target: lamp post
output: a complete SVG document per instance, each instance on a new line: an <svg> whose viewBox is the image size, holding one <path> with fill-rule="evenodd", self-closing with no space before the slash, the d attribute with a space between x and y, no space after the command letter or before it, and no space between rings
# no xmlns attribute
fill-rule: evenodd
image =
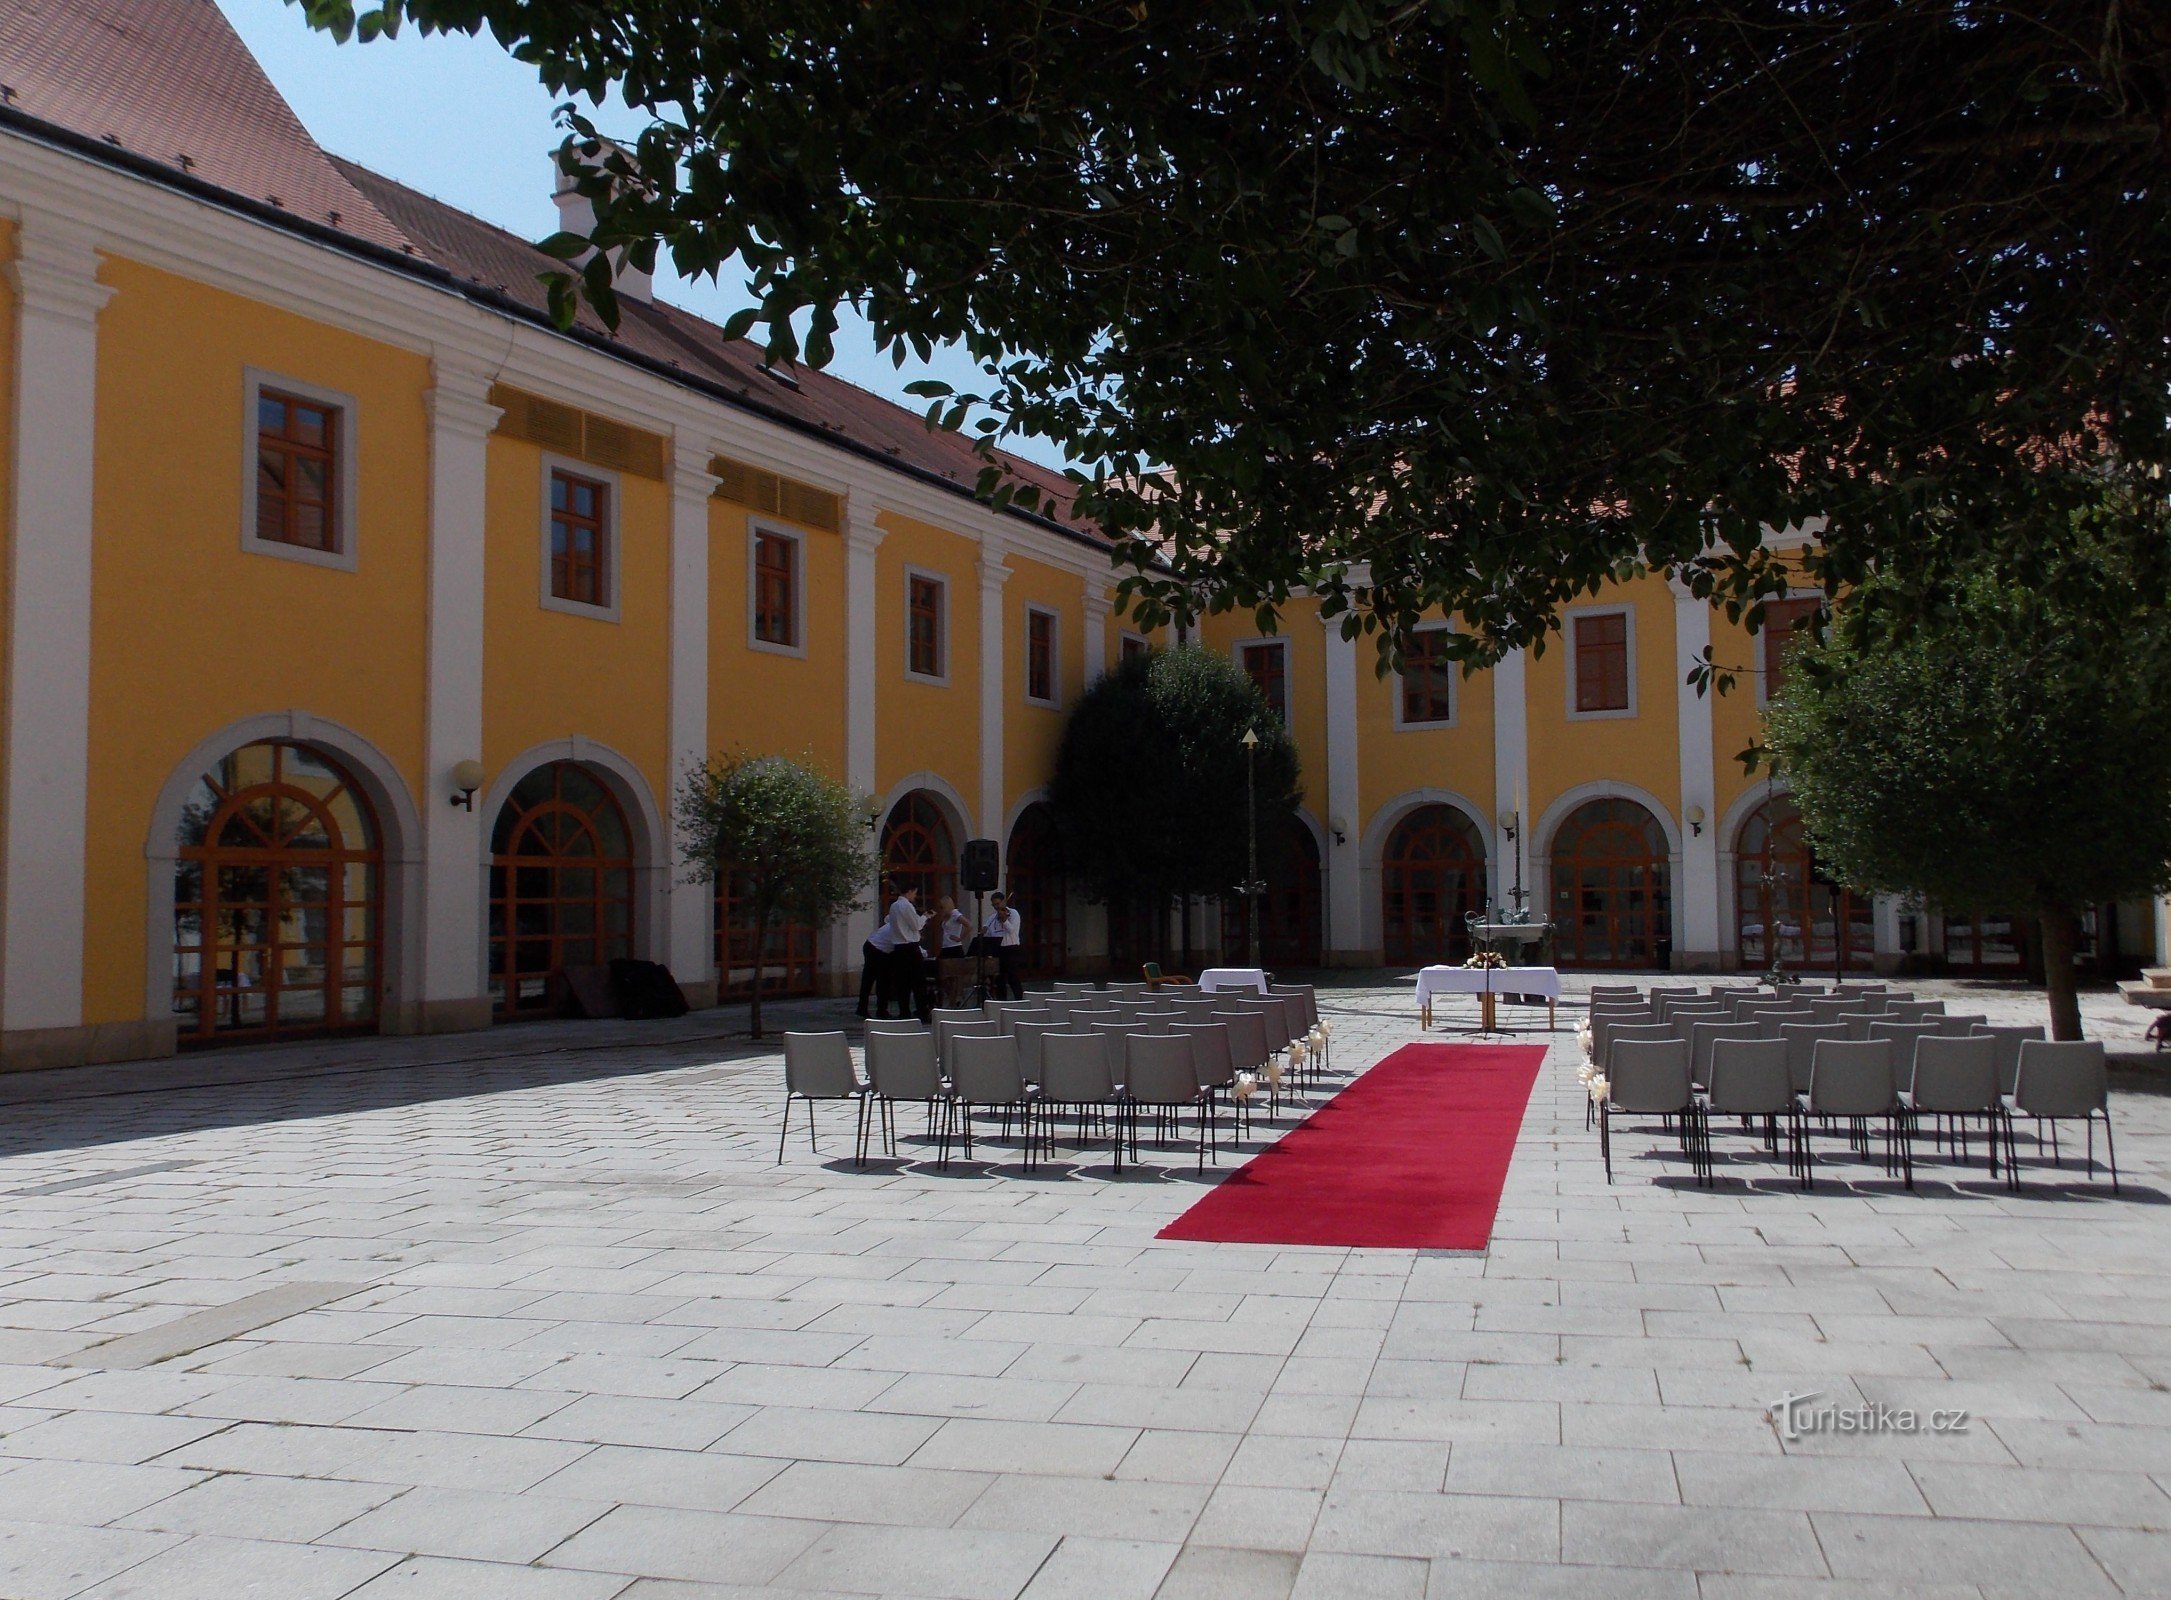
<svg viewBox="0 0 2171 1600"><path fill-rule="evenodd" d="M876 837L876 847L873 852L876 893L874 899L876 916L878 920L886 913L887 908L882 904L881 891L884 878L884 865L879 844L879 831L883 816L883 810L879 798L870 795L866 802L864 817L869 834Z"/></svg>
<svg viewBox="0 0 2171 1600"><path fill-rule="evenodd" d="M1259 741L1255 729L1247 728L1242 740L1247 755L1247 880L1245 886L1247 914L1247 953L1250 959L1263 965L1259 947L1258 906L1259 878L1257 860L1255 766L1256 752Z"/></svg>
<svg viewBox="0 0 2171 1600"><path fill-rule="evenodd" d="M1514 876L1511 897L1517 912L1521 913L1526 896L1522 881L1522 853L1518 843L1520 824L1519 812L1511 809L1503 813L1500 819L1501 832L1513 850L1514 864Z"/></svg>

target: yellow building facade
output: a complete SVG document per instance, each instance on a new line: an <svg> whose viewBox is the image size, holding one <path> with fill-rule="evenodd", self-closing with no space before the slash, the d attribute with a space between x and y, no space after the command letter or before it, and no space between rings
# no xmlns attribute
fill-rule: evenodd
<svg viewBox="0 0 2171 1600"><path fill-rule="evenodd" d="M966 838L1000 842L1036 970L1104 970L1132 938L1067 887L1043 799L1067 710L1134 640L1110 599L1118 575L1092 532L978 503L970 454L907 412L818 373L786 375L630 282L626 328L550 327L528 245L317 150L211 7L89 0L72 26L0 43L15 99L0 111L0 281L5 739L0 748L0 1063L25 1068L319 1033L474 1029L555 1009L561 972L628 955L664 961L697 1006L744 988L751 954L713 889L681 881L670 822L673 787L692 762L732 748L807 758L868 796L891 869L940 892ZM1238 617L1211 618L1186 645L1227 652L1283 707L1303 755L1305 804L1290 837L1266 840L1265 960L1289 967L1460 959L1466 914L1523 894L1558 925L1562 965L1709 968L1952 955L1938 920L1813 889L1786 802L1733 758L1752 737L1767 648L1654 575L1568 608L1557 644L1469 678L1423 664L1392 678L1300 599L1269 637ZM780 988L835 992L852 980L863 927L784 932L771 951ZM1713 642L1754 687L1714 702L1686 687L1687 668ZM1198 948L1241 954L1241 918L1209 907L1191 932ZM2001 934L1969 924L1966 960L1996 969ZM220 146L192 152L208 110Z"/></svg>

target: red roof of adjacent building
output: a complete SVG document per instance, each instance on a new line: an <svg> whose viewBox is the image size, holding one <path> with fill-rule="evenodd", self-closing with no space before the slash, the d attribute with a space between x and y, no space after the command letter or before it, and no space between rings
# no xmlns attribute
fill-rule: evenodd
<svg viewBox="0 0 2171 1600"><path fill-rule="evenodd" d="M533 243L323 150L287 105L213 0L0 0L0 116L50 126L106 151L135 173L233 197L266 221L290 218L314 236L353 239L391 267L417 262L468 294L546 321L549 301L540 275L563 268ZM983 464L970 439L928 426L923 415L820 371L794 367L787 380L767 371L759 345L726 339L717 325L674 306L621 297L621 327L609 331L584 304L573 332L585 342L922 478L972 492ZM1062 474L1005 453L1006 468L1067 510L1071 487ZM1089 526L1063 521L1064 530L1103 542Z"/></svg>

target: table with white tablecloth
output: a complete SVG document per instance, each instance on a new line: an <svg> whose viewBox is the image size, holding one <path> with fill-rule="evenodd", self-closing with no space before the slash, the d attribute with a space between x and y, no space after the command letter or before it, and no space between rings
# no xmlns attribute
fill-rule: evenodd
<svg viewBox="0 0 2171 1600"><path fill-rule="evenodd" d="M1205 968L1198 977L1199 988L1208 993L1246 989L1265 995L1269 989L1265 972L1259 968Z"/></svg>
<svg viewBox="0 0 2171 1600"><path fill-rule="evenodd" d="M1422 1027L1431 1027L1434 995L1467 994L1477 997L1480 1004L1481 1031L1494 1031L1496 997L1501 995L1542 996L1548 1003L1548 1028L1557 1027L1557 1002L1562 990L1558 970L1552 967L1500 967L1428 966L1418 973L1416 985Z"/></svg>

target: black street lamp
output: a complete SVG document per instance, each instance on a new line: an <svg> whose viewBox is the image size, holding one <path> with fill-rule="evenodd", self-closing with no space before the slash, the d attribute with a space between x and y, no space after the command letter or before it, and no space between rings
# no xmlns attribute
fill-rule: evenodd
<svg viewBox="0 0 2171 1600"><path fill-rule="evenodd" d="M1250 960L1263 966L1259 945L1258 895L1263 886L1259 880L1257 856L1255 768L1256 752L1259 741L1255 729L1247 728L1242 740L1247 756L1247 880L1244 886L1247 911L1247 953Z"/></svg>

